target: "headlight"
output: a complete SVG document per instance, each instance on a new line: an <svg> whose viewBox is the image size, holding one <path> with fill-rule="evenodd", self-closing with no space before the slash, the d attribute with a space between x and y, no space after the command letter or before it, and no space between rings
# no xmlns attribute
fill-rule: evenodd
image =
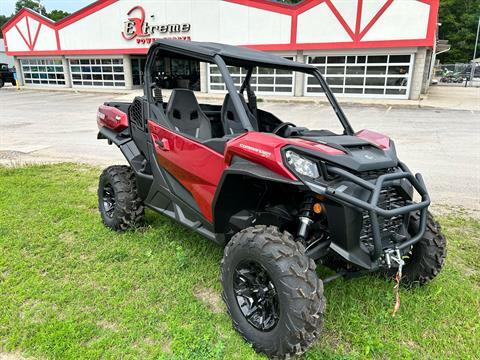
<svg viewBox="0 0 480 360"><path fill-rule="evenodd" d="M312 178L319 178L319 173L317 165L312 161L292 151L286 151L285 155L287 163L298 173Z"/></svg>

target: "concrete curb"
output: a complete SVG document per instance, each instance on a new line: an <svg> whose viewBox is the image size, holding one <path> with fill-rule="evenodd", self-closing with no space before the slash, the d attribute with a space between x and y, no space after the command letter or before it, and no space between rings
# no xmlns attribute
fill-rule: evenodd
<svg viewBox="0 0 480 360"><path fill-rule="evenodd" d="M430 98L428 95L424 95L420 100L375 99L351 98L340 97L336 100L342 105L352 107L377 107L394 108L417 109L443 109L463 111L479 111L475 106L469 103L463 104L453 104L440 100ZM21 86L19 91L39 91L52 92L75 93L106 94L111 94L115 96L115 100L122 101L132 101L134 97L143 95L143 90L139 89L133 90L98 89L58 88L26 86ZM258 96L258 103L277 103L323 105L328 104L328 100L316 97L293 97L287 96L283 97L273 96ZM196 92L196 95L199 100L209 101L216 100L223 101L224 94L216 94ZM2 90L13 91L18 91L15 87L6 86ZM169 96L170 91L166 90L163 95Z"/></svg>

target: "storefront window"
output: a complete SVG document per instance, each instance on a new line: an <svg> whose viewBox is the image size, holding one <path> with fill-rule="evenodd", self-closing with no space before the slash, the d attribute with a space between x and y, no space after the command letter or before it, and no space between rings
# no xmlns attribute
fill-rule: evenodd
<svg viewBox="0 0 480 360"><path fill-rule="evenodd" d="M125 81L123 59L69 59L72 82L72 86L83 86L106 87L125 87Z"/></svg>
<svg viewBox="0 0 480 360"><path fill-rule="evenodd" d="M63 86L65 85L65 81L62 63L62 59L43 59L36 58L32 59L20 59L25 84L42 85L58 85Z"/></svg>

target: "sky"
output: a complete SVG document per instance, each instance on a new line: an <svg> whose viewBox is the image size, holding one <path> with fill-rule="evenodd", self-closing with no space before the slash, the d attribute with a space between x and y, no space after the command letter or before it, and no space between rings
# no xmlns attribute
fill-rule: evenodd
<svg viewBox="0 0 480 360"><path fill-rule="evenodd" d="M71 13L84 7L93 2L95 0L42 0L41 2L48 12L55 9L59 10L63 10ZM4 15L9 16L15 11L15 6L16 0L0 0L0 15Z"/></svg>

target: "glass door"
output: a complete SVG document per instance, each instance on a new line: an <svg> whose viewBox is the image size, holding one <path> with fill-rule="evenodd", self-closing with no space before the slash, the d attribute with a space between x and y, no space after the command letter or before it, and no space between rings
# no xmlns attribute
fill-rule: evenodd
<svg viewBox="0 0 480 360"><path fill-rule="evenodd" d="M133 85L138 87L143 86L144 82L144 71L146 63L146 57L143 57L139 58L133 58L131 59L132 67L132 73Z"/></svg>

